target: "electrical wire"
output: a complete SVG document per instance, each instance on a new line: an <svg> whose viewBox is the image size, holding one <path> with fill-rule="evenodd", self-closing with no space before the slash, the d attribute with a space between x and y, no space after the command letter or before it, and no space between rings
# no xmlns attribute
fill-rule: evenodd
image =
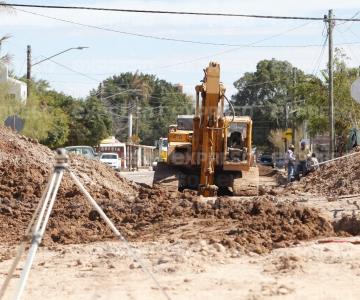
<svg viewBox="0 0 360 300"><path fill-rule="evenodd" d="M322 46L317 44L295 45L257 45L239 44L219 43L203 41L199 41L183 39L179 39L159 36L149 35L140 33L121 31L116 29L100 26L82 23L62 18L54 17L38 13L16 8L15 10L21 11L21 12L38 16L75 25L104 31L139 37L144 38L148 38L158 40L177 42L196 44L205 45L222 46L233 47L248 47L271 48L300 48L317 47Z"/></svg>
<svg viewBox="0 0 360 300"><path fill-rule="evenodd" d="M351 33L358 39L360 38L350 27L346 29Z"/></svg>
<svg viewBox="0 0 360 300"><path fill-rule="evenodd" d="M73 69L67 66L52 59L48 59L48 60L57 65L72 72L82 76L96 82L99 82L100 80L90 76L86 74Z"/></svg>
<svg viewBox="0 0 360 300"><path fill-rule="evenodd" d="M113 8L95 7L73 6L47 5L28 4L24 4L0 3L0 6L15 7L43 8L52 9L62 9L81 10L104 11L132 13L153 14L160 14L183 15L210 16L223 17L235 17L254 18L267 19L290 20L305 20L322 21L327 20L326 17L314 17L292 16L263 15L247 14L223 13L201 12L178 11L160 10L151 10L129 9ZM360 19L350 18L333 18L334 21L343 21L356 22L360 21Z"/></svg>
<svg viewBox="0 0 360 300"><path fill-rule="evenodd" d="M237 47L235 48L229 49L219 52L214 53L209 55L199 57L189 60L180 62L173 64L161 66L153 69L160 69L167 68L184 64L192 63L198 61L206 59L211 59L215 56L217 56L233 52L241 49L243 47ZM296 30L300 28L304 27L313 22L314 21L310 21L294 27L279 33L270 36L247 44L247 47L250 47L262 42L281 36L285 34Z"/></svg>
<svg viewBox="0 0 360 300"><path fill-rule="evenodd" d="M360 11L356 12L350 19L354 19L355 17L359 15ZM339 26L340 26L350 21L345 21L336 25Z"/></svg>
<svg viewBox="0 0 360 300"><path fill-rule="evenodd" d="M344 41L346 41L346 39L344 35L344 32L349 31L351 31L351 29L350 29L343 31L343 32L336 28L334 28L335 31L339 33L340 38ZM350 47L347 47L347 48L351 54L357 61L359 64L360 62L359 57L355 54Z"/></svg>
<svg viewBox="0 0 360 300"><path fill-rule="evenodd" d="M313 72L312 71L313 76L316 76L319 70L323 55L324 55L326 44L328 39L328 35L326 35L324 39L323 45L321 49L320 54L318 58L315 62L315 64Z"/></svg>

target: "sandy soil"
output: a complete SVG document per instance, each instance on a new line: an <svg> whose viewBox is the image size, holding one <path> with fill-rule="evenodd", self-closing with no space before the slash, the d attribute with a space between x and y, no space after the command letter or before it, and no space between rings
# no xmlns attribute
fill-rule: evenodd
<svg viewBox="0 0 360 300"><path fill-rule="evenodd" d="M181 240L174 243L132 243L133 247L141 256L145 264L152 269L156 277L172 299L307 299L357 299L360 292L360 246L349 243L334 243L322 244L311 242L290 248L277 249L266 255L258 255L254 253L243 255L238 252L208 244L203 240L194 242ZM85 245L60 245L50 250L42 248L37 256L29 280L24 299L46 299L50 300L71 299L164 299L154 283L129 256L123 244L115 242L99 242ZM11 260L7 259L0 263L0 278L3 279ZM10 299L16 281L14 279L5 299ZM14 252L3 247L0 253L10 255ZM348 242L355 238L347 238Z"/></svg>
<svg viewBox="0 0 360 300"><path fill-rule="evenodd" d="M358 175L353 168L360 165L360 154L340 164L335 163L297 183L277 187L285 175L270 168L260 168L260 197L216 197L208 201L188 190L181 193L158 186L152 188L139 184L133 184L98 162L75 157L71 157L71 167L115 224L132 243L132 247L139 253L145 263L153 272L172 299L358 299L360 292L360 227ZM60 189L43 242L45 246L40 248L26 290L25 299L162 299L163 296L139 265L127 252L124 244L115 242L110 231L105 224L86 202L69 178L65 177ZM20 136L0 127L0 285L4 279L15 252L15 248L21 238L43 189L54 159L54 153L36 141ZM13 280L5 299L10 299L17 280ZM14 277L18 278L21 268Z"/></svg>

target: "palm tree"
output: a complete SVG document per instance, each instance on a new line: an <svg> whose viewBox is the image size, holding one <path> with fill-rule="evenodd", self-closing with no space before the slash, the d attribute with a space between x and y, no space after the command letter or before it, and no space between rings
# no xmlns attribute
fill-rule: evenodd
<svg viewBox="0 0 360 300"><path fill-rule="evenodd" d="M11 58L12 57L8 54L1 55L3 54L1 54L1 50L3 42L4 42L11 37L9 36L11 35L6 35L2 37L0 37L0 63L4 64L8 64L10 62Z"/></svg>
<svg viewBox="0 0 360 300"><path fill-rule="evenodd" d="M136 71L133 78L132 85L135 90L139 90L135 96L136 114L136 126L135 131L136 137L139 141L139 125L140 121L139 119L140 117L138 113L138 109L139 105L141 108L141 103L140 105L139 101L143 102L147 101L151 94L151 88L148 83L144 79L139 76L138 71ZM140 101L138 96L139 96L139 94L141 98Z"/></svg>
<svg viewBox="0 0 360 300"><path fill-rule="evenodd" d="M6 35L2 37L0 37L0 63L7 64L11 61L11 56L8 54L1 55L1 50L3 42L4 42L11 37L10 35ZM15 10L11 7L5 6L1 6L0 9L1 10L8 12L15 12ZM0 5L7 3L4 1L0 1Z"/></svg>

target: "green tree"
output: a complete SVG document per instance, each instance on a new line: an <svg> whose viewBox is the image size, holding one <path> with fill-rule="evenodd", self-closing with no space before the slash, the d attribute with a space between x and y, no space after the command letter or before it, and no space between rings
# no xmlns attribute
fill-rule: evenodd
<svg viewBox="0 0 360 300"><path fill-rule="evenodd" d="M288 61L270 60L263 60L258 63L255 72L247 72L238 80L234 84L235 88L239 91L231 98L235 108L237 115L251 115L254 123L253 132L254 143L259 146L262 145L269 145L268 137L272 129L286 128L286 119L287 107L295 93L294 84L295 74L297 81L304 81L306 76L302 71L292 66Z"/></svg>
<svg viewBox="0 0 360 300"><path fill-rule="evenodd" d="M8 54L2 54L1 52L2 46L5 41L10 38L10 35L7 35L0 37L0 63L7 64L10 62L11 58L12 57Z"/></svg>
<svg viewBox="0 0 360 300"><path fill-rule="evenodd" d="M334 100L336 147L338 152L344 152L348 134L350 129L354 127L358 127L358 121L360 117L360 106L357 102L353 100L350 94L350 88L352 83L359 75L359 70L356 68L349 68L346 64L347 58L341 49L335 49L334 68ZM304 118L308 120L308 129L311 136L319 134L328 134L329 128L329 114L328 93L327 89L328 83L327 69L321 72L322 78L317 78L305 84L301 88L302 92L306 101L302 109Z"/></svg>
<svg viewBox="0 0 360 300"><path fill-rule="evenodd" d="M159 79L154 75L128 72L113 76L103 81L102 86L102 93L99 86L98 91L92 91L92 95L96 95L104 104L112 117L113 123L113 134L122 141L128 141L128 117L129 113L133 113L133 134L136 134L136 125L139 129L139 139L141 143L146 144L153 145L155 140L166 135L169 124L176 122L176 116L180 114L193 113L192 99L180 91L178 87L164 80Z"/></svg>
<svg viewBox="0 0 360 300"><path fill-rule="evenodd" d="M101 101L94 96L91 96L84 101L74 101L69 108L70 127L70 131L67 143L69 145L89 145L93 146L98 144L103 139L109 136L112 131L112 123L111 118L105 108Z"/></svg>
<svg viewBox="0 0 360 300"><path fill-rule="evenodd" d="M40 139L40 142L52 148L56 148L64 145L67 141L69 133L69 119L65 109L67 104L75 100L71 97L61 93L51 90L48 82L44 80L34 80L33 78L31 86L32 92L32 97L28 100L26 105L28 106L35 100L37 104L41 109L41 116L36 116L30 123L31 128L34 129L35 127L34 123L43 118L47 117L46 120L42 120L43 124L42 128L44 132ZM29 119L27 123L29 123Z"/></svg>

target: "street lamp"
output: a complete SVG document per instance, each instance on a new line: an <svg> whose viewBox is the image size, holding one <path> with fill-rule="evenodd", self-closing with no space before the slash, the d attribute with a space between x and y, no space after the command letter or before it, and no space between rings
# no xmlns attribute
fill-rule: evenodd
<svg viewBox="0 0 360 300"><path fill-rule="evenodd" d="M59 55L69 51L72 50L82 50L90 47L84 47L80 46L78 47L72 47L60 52L53 55L49 57L43 59L31 65L32 67L43 62L47 60L49 60Z"/></svg>
<svg viewBox="0 0 360 300"><path fill-rule="evenodd" d="M51 59L66 52L73 50L82 50L90 47L78 46L80 47L72 47L55 54L49 57L43 59L33 64L31 62L31 47L29 44L27 47L27 94L28 98L30 95L31 75L31 68L43 62Z"/></svg>

